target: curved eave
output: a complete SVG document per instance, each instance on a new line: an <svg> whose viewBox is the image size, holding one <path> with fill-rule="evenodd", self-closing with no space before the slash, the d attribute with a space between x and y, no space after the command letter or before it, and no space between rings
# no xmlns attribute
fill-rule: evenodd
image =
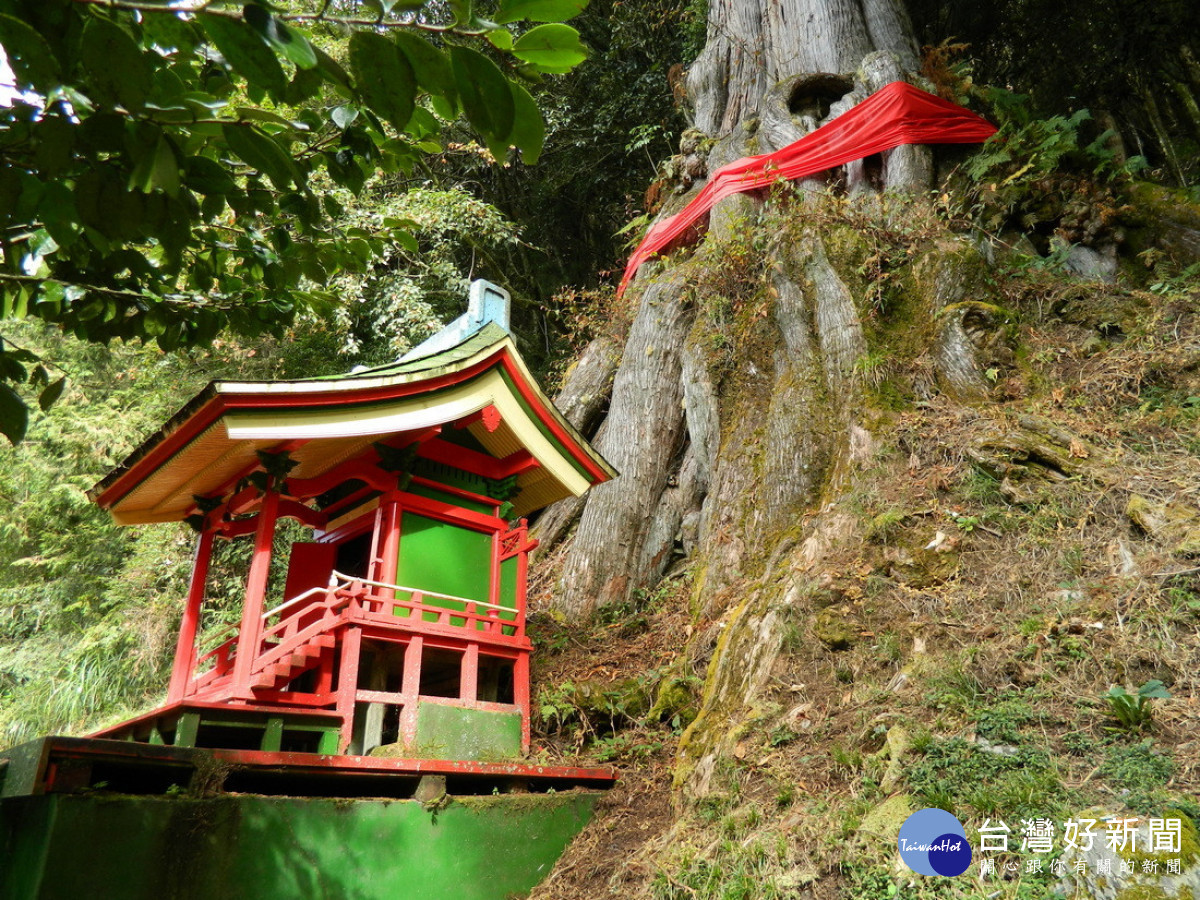
<svg viewBox="0 0 1200 900"><path fill-rule="evenodd" d="M534 382L507 332L489 326L454 348L430 357L338 378L266 382L213 382L88 494L123 525L178 520L189 514L192 495L219 491L256 464L255 450L289 447L301 464L293 473L297 477L315 477L377 440L453 422L491 405L501 412L503 427L494 437L472 425L472 432L501 457L516 443L535 457L539 467L521 477L517 511L521 515L616 476L616 472L564 418Z"/></svg>

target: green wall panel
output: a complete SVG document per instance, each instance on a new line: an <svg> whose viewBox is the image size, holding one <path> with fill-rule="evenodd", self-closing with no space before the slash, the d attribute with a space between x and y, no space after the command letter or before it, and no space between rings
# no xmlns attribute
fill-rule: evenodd
<svg viewBox="0 0 1200 900"><path fill-rule="evenodd" d="M519 567L519 561L516 556L501 562L500 567L500 605L511 608L516 608L517 583ZM504 618L511 618L509 615Z"/></svg>
<svg viewBox="0 0 1200 900"><path fill-rule="evenodd" d="M431 812L415 801L305 799L244 796L201 799L90 794L8 798L0 804L0 900L78 900L95 897L128 900L300 900L325 896L349 900L495 900L527 892L548 873L564 848L589 819L597 794L572 792L556 795L510 795L458 799L447 807Z"/></svg>
<svg viewBox="0 0 1200 900"><path fill-rule="evenodd" d="M405 512L402 517L397 580L397 584L485 602L489 600L490 572L493 538L490 534L472 530L411 512ZM425 601L431 605L439 605L434 597Z"/></svg>

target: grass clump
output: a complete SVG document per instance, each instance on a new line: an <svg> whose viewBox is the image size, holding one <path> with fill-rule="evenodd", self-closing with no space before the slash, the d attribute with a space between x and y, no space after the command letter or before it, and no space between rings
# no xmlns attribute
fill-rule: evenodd
<svg viewBox="0 0 1200 900"><path fill-rule="evenodd" d="M985 751L961 738L932 741L908 775L909 786L927 805L953 812L972 812L982 816L1051 816L1063 806L1065 791L1051 757L1042 750L1021 746L1003 753Z"/></svg>
<svg viewBox="0 0 1200 900"><path fill-rule="evenodd" d="M1142 814L1157 813L1168 800L1166 787L1175 773L1176 766L1172 758L1153 749L1151 740L1147 739L1136 744L1114 744L1108 748L1105 759L1098 773L1130 809Z"/></svg>

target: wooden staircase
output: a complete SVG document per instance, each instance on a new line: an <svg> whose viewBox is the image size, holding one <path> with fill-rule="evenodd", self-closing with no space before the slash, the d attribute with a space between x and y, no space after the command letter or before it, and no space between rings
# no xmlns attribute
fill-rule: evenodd
<svg viewBox="0 0 1200 900"><path fill-rule="evenodd" d="M318 663L326 650L330 650L337 644L334 635L326 632L316 634L303 643L298 644L279 661L267 665L251 677L251 685L252 689L282 689L295 678Z"/></svg>
<svg viewBox="0 0 1200 900"><path fill-rule="evenodd" d="M248 687L254 691L284 691L290 682L334 653L338 639L337 631L346 621L346 605L355 593L331 588L327 591L313 592L293 600L263 615L264 628L250 674ZM198 660L197 668L210 667L192 680L187 696L196 700L221 702L237 689L233 679L236 657L242 650L236 637ZM279 621L269 626L266 620L279 615Z"/></svg>

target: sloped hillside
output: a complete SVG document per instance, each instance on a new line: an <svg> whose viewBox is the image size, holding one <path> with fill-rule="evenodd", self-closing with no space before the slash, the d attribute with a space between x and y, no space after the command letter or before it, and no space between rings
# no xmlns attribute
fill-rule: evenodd
<svg viewBox="0 0 1200 900"><path fill-rule="evenodd" d="M683 514L656 586L602 608L586 627L555 612L559 562L570 552L569 509L543 521L541 659L535 675L544 754L615 762L623 784L535 897L769 898L774 897L1046 897L1061 877L1024 868L984 879L919 879L896 862L896 830L910 811L929 805L953 811L975 845L985 819L1004 819L1019 838L1022 818L1062 822L1090 808L1114 815L1179 815L1193 837L1200 780L1200 327L1196 251L1200 213L1186 196L1147 186L1094 189L1058 181L1028 188L1026 230L1004 217L991 235L949 207L949 192L935 205L780 194L668 271L683 272L683 312L661 309L660 317L686 316L688 436L674 452L667 492L686 489L694 459L709 451L722 461L704 496L702 519ZM840 383L829 378L831 345L805 346L804 327L830 330L806 299L777 290L780 265L811 298L827 275L842 284L859 335ZM997 202L1005 187L984 183L975 213ZM843 454L825 437L844 428L850 434ZM586 357L574 377L595 381ZM1095 883L1063 888L1090 897ZM826 368L801 368L806 352ZM1087 238L1069 233L1099 223Z"/></svg>

